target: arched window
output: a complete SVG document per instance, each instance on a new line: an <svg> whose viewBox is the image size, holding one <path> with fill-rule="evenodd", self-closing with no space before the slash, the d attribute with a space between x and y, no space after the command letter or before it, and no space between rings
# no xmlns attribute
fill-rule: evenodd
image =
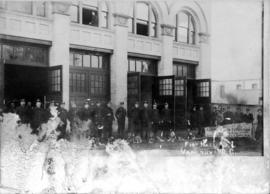
<svg viewBox="0 0 270 194"><path fill-rule="evenodd" d="M71 21L75 23L79 23L81 24L99 27L106 28L108 28L108 17L109 13L107 5L105 1L98 2L100 1L97 0L86 0L82 2L73 2L70 9L70 13Z"/></svg>
<svg viewBox="0 0 270 194"><path fill-rule="evenodd" d="M181 12L176 15L176 24L175 37L175 41L182 42L190 44L195 44L195 39L196 31L195 27L194 20L191 14L185 12Z"/></svg>
<svg viewBox="0 0 270 194"><path fill-rule="evenodd" d="M156 30L157 32L157 21L156 16L152 8L151 4L150 4L143 2L136 2L134 8L129 11L131 19L130 17L129 22L129 32L130 32L141 35L155 37L157 36Z"/></svg>

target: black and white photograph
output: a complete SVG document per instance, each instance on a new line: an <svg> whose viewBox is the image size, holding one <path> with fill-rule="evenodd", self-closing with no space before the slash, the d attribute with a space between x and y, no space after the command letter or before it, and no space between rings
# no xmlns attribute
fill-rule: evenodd
<svg viewBox="0 0 270 194"><path fill-rule="evenodd" d="M184 194L239 194L270 194L270 0L44 0L0 0L0 194L61 194L65 193L80 194L161 194L165 193Z"/></svg>

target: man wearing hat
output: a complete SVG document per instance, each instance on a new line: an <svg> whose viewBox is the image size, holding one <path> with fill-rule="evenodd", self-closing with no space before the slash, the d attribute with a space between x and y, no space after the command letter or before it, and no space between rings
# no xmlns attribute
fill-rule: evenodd
<svg viewBox="0 0 270 194"><path fill-rule="evenodd" d="M125 108L124 107L124 102L120 102L120 106L116 111L115 115L117 119L118 127L118 135L120 138L124 138L125 121L126 115L127 113Z"/></svg>
<svg viewBox="0 0 270 194"><path fill-rule="evenodd" d="M145 100L144 103L143 107L141 111L141 118L142 130L143 136L142 138L147 141L148 141L150 137L151 127L151 109L149 109L148 104L147 100L146 102Z"/></svg>
<svg viewBox="0 0 270 194"><path fill-rule="evenodd" d="M140 126L140 114L139 103L137 102L135 102L134 107L133 106L129 112L129 119L131 131L131 133L134 133L136 137L137 136L142 136Z"/></svg>
<svg viewBox="0 0 270 194"><path fill-rule="evenodd" d="M104 129L103 134L104 132L104 137L106 140L111 137L112 137L112 126L114 119L114 115L112 107L111 102L108 102L105 107L104 110Z"/></svg>
<svg viewBox="0 0 270 194"><path fill-rule="evenodd" d="M18 114L20 118L21 122L21 123L25 124L27 121L27 110L25 104L25 99L21 99L20 104L21 105L16 108L16 114Z"/></svg>
<svg viewBox="0 0 270 194"><path fill-rule="evenodd" d="M65 139L69 138L67 136L66 130L67 124L68 115L68 111L65 108L65 102L63 102L60 105L59 109L58 107L58 117L60 118L61 122L58 128L56 129L61 132L60 133L58 136L57 140L61 139Z"/></svg>
<svg viewBox="0 0 270 194"><path fill-rule="evenodd" d="M249 108L246 108L246 112L243 117L244 117L243 121L244 119L244 122L249 123L253 123L254 119L253 114L251 113Z"/></svg>
<svg viewBox="0 0 270 194"><path fill-rule="evenodd" d="M167 102L164 104L164 108L161 112L162 121L164 133L164 137L169 138L170 131L172 128L172 112L170 108L169 109L169 104Z"/></svg>
<svg viewBox="0 0 270 194"><path fill-rule="evenodd" d="M38 129L42 123L43 123L45 119L44 116L45 118L45 113L43 109L41 107L41 103L40 99L37 99L36 103L36 107L33 110L33 116L31 124L32 131L31 134L35 134L38 135Z"/></svg>
<svg viewBox="0 0 270 194"><path fill-rule="evenodd" d="M100 139L101 140L102 137L104 133L103 134L104 130L104 110L101 105L101 102L97 102L96 107L93 113L93 118L96 130L96 135L94 136L97 136L99 142Z"/></svg>
<svg viewBox="0 0 270 194"><path fill-rule="evenodd" d="M155 136L156 134L159 130L161 119L159 111L157 108L157 103L155 103L154 102L152 111L151 116L152 116L151 119L152 123L152 127L154 131Z"/></svg>
<svg viewBox="0 0 270 194"><path fill-rule="evenodd" d="M91 110L90 111L89 102L90 101L86 100L83 107L79 112L78 114L80 119L83 121L91 120L92 118L92 114L93 114Z"/></svg>

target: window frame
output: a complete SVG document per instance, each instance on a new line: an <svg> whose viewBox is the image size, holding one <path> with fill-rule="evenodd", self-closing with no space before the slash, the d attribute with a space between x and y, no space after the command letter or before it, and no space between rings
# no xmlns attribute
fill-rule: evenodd
<svg viewBox="0 0 270 194"><path fill-rule="evenodd" d="M158 19L156 11L154 10L152 5L150 3L142 1L137 1L139 2L134 2L132 10L133 14L132 12L131 18L129 18L128 26L129 32L137 35L146 36L154 38L157 38L158 36ZM138 15L137 10L137 5L140 3L147 5L148 9L148 20L139 19L137 15ZM147 34L138 34L137 28L137 24L141 24L142 25L142 21L148 23L147 24ZM154 30L152 25L152 24L154 24ZM154 21L153 19L154 16ZM137 22L140 21L141 21L141 22Z"/></svg>
<svg viewBox="0 0 270 194"><path fill-rule="evenodd" d="M196 36L197 32L196 25L193 15L190 13L185 11L181 11L177 13L175 19L175 34L174 41L182 43L184 43L192 45L196 45L197 38ZM179 13L186 14L188 18L188 27L183 26L179 26L178 24L179 20ZM180 40L179 29L185 29L187 32L186 37L186 41L182 41ZM193 31L191 30L192 28L191 26L193 26ZM191 37L192 35L192 39Z"/></svg>

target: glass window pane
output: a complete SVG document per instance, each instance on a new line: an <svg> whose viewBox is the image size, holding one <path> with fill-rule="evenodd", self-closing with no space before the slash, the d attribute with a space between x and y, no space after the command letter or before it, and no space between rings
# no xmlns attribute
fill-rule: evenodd
<svg viewBox="0 0 270 194"><path fill-rule="evenodd" d="M99 63L98 56L92 55L91 58L91 67L94 68L99 68Z"/></svg>
<svg viewBox="0 0 270 194"><path fill-rule="evenodd" d="M70 12L71 21L77 23L79 23L79 6L77 5L71 5Z"/></svg>
<svg viewBox="0 0 270 194"><path fill-rule="evenodd" d="M14 58L17 59L23 59L24 54L24 50L23 47L15 47L14 50Z"/></svg>
<svg viewBox="0 0 270 194"><path fill-rule="evenodd" d="M183 65L183 72L182 76L187 76L187 66L185 65Z"/></svg>
<svg viewBox="0 0 270 194"><path fill-rule="evenodd" d="M150 36L155 37L156 37L156 23L151 23L151 27Z"/></svg>
<svg viewBox="0 0 270 194"><path fill-rule="evenodd" d="M37 16L40 16L45 17L45 13L46 5L44 1L37 1L35 2L36 4L36 12Z"/></svg>
<svg viewBox="0 0 270 194"><path fill-rule="evenodd" d="M69 56L71 57L69 57L70 61L69 60L70 66L73 66L74 64L74 54L72 53L71 52Z"/></svg>
<svg viewBox="0 0 270 194"><path fill-rule="evenodd" d="M101 27L106 28L108 28L108 12L101 12Z"/></svg>
<svg viewBox="0 0 270 194"><path fill-rule="evenodd" d="M7 60L14 58L13 57L13 47L8 45L3 45L3 58Z"/></svg>
<svg viewBox="0 0 270 194"><path fill-rule="evenodd" d="M142 62L140 60L136 60L136 72L141 72L142 70Z"/></svg>
<svg viewBox="0 0 270 194"><path fill-rule="evenodd" d="M138 20L137 19L136 28L137 26L137 30L136 34L147 36L148 36L148 21Z"/></svg>
<svg viewBox="0 0 270 194"><path fill-rule="evenodd" d="M97 26L98 26L98 14L97 10L85 8L83 8L83 14L82 23L86 25Z"/></svg>
<svg viewBox="0 0 270 194"><path fill-rule="evenodd" d="M187 43L188 41L188 32L187 34L188 30L189 29L180 27L178 29L178 40L179 42L183 42Z"/></svg>
<svg viewBox="0 0 270 194"><path fill-rule="evenodd" d="M135 65L135 61L133 60L129 60L129 71L131 72L135 72L136 70Z"/></svg>
<svg viewBox="0 0 270 194"><path fill-rule="evenodd" d="M186 13L180 12L182 13L178 13L178 26L186 28L188 28L188 24L189 20L188 19L188 15Z"/></svg>
<svg viewBox="0 0 270 194"><path fill-rule="evenodd" d="M76 54L78 53L74 54L75 67L76 66L77 66L81 67L82 65L82 55L80 54Z"/></svg>
<svg viewBox="0 0 270 194"><path fill-rule="evenodd" d="M83 67L90 67L90 55L86 54L84 54L83 57Z"/></svg>
<svg viewBox="0 0 270 194"><path fill-rule="evenodd" d="M149 72L149 62L147 61L142 61L142 72Z"/></svg>
<svg viewBox="0 0 270 194"><path fill-rule="evenodd" d="M143 20L147 20L147 22L149 18L148 5L145 3L140 3L140 2L135 5L137 5L136 9L137 13L137 18Z"/></svg>

